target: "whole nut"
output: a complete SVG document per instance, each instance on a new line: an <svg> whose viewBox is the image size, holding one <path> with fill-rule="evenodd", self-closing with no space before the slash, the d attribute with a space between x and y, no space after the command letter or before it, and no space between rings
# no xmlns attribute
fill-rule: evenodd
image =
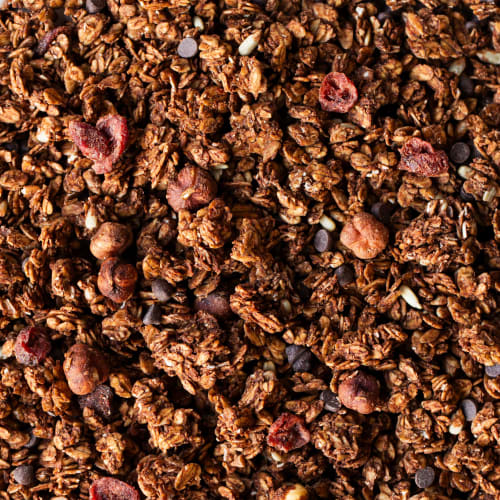
<svg viewBox="0 0 500 500"><path fill-rule="evenodd" d="M372 413L376 408L379 401L380 386L378 380L373 376L363 371L357 371L342 381L338 389L338 395L339 399L344 406L359 413L366 414Z"/></svg>
<svg viewBox="0 0 500 500"><path fill-rule="evenodd" d="M167 191L167 200L170 206L177 212L182 209L193 210L201 207L212 201L216 194L217 189L217 185L215 181L207 171L197 167L188 166L183 168L179 173L176 181L169 184Z"/></svg>
<svg viewBox="0 0 500 500"><path fill-rule="evenodd" d="M100 384L106 381L109 375L109 368L104 356L94 349L85 344L78 343L73 345L66 353L63 368L70 389L74 394L81 395L85 395L91 393Z"/></svg>
<svg viewBox="0 0 500 500"><path fill-rule="evenodd" d="M340 237L341 243L351 250L355 256L361 259L372 259L381 253L386 247L389 241L389 231L384 225L372 215L367 213L362 212L354 216L344 227L341 232Z"/></svg>
<svg viewBox="0 0 500 500"><path fill-rule="evenodd" d="M300 484L294 484L281 487L272 495L272 500L308 500L309 496L308 492L306 488Z"/></svg>
<svg viewBox="0 0 500 500"><path fill-rule="evenodd" d="M131 229L123 224L108 222L101 225L91 240L90 247L90 251L97 259L102 260L120 255L132 242L133 235Z"/></svg>
<svg viewBox="0 0 500 500"><path fill-rule="evenodd" d="M105 260L102 264L99 272L97 284L100 291L104 296L117 303L123 302L132 296L138 277L136 269L133 265L122 262L117 258L113 257Z"/></svg>

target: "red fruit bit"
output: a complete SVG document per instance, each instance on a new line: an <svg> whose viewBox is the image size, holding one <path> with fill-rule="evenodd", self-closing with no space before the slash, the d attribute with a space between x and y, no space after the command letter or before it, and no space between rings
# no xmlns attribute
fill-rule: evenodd
<svg viewBox="0 0 500 500"><path fill-rule="evenodd" d="M111 146L108 137L91 125L84 122L78 122L74 121L69 124L69 133L73 141L85 157L98 162L106 159L111 153Z"/></svg>
<svg viewBox="0 0 500 500"><path fill-rule="evenodd" d="M328 74L327 74L322 83L319 94L319 101L323 110L331 112L346 113L354 106L358 98L358 93L354 83L343 73L333 72Z"/></svg>
<svg viewBox="0 0 500 500"><path fill-rule="evenodd" d="M60 33L69 34L72 28L69 26L61 26L51 30L44 35L37 46L36 53L41 56L47 51L50 45L57 37Z"/></svg>
<svg viewBox="0 0 500 500"><path fill-rule="evenodd" d="M437 151L428 142L416 137L411 137L400 150L401 158L398 169L410 171L409 172L428 177L434 177L439 176L447 172L449 168L449 164L447 156L444 151Z"/></svg>
<svg viewBox="0 0 500 500"><path fill-rule="evenodd" d="M267 439L267 443L271 446L281 451L286 452L291 450L300 448L310 441L310 434L304 423L303 419L295 415L288 413L283 413L270 427Z"/></svg>
<svg viewBox="0 0 500 500"><path fill-rule="evenodd" d="M114 478L107 477L94 481L92 484L89 491L89 500L140 500L139 494L135 488L122 481Z"/></svg>
<svg viewBox="0 0 500 500"><path fill-rule="evenodd" d="M32 366L36 366L46 358L51 349L51 344L48 335L43 329L36 327L29 327L22 330L18 335L15 343L14 350L15 355L18 362L24 365Z"/></svg>
<svg viewBox="0 0 500 500"><path fill-rule="evenodd" d="M96 173L100 174L109 172L113 170L113 164L120 158L126 147L129 137L129 133L126 118L119 115L109 115L102 118L97 122L96 127L97 130L109 138L111 149L110 155L102 161L97 161L93 167Z"/></svg>

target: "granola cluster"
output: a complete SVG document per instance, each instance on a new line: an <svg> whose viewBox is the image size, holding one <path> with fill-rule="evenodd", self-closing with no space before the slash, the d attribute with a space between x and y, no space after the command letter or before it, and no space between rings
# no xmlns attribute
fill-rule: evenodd
<svg viewBox="0 0 500 500"><path fill-rule="evenodd" d="M500 5L494 0L163 0L9 0L0 2L0 499L137 500L186 500L447 499L496 500L500 496Z"/></svg>

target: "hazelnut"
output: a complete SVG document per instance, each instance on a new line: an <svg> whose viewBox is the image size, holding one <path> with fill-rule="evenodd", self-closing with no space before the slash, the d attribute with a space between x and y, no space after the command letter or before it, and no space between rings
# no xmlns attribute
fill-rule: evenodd
<svg viewBox="0 0 500 500"><path fill-rule="evenodd" d="M90 251L97 259L101 260L120 255L132 242L133 235L131 229L123 224L107 222L101 225L91 240L90 247Z"/></svg>
<svg viewBox="0 0 500 500"><path fill-rule="evenodd" d="M217 189L217 185L215 181L207 171L197 167L193 167L189 166L182 169L179 173L176 181L170 183L167 190L167 200L170 206L177 212L182 209L192 210L197 209L207 204L214 199Z"/></svg>
<svg viewBox="0 0 500 500"><path fill-rule="evenodd" d="M375 377L360 370L355 372L341 382L338 389L338 395L339 399L344 406L359 413L366 414L372 413L376 409L379 399L380 386L378 381Z"/></svg>
<svg viewBox="0 0 500 500"><path fill-rule="evenodd" d="M283 486L276 491L274 493L272 497L271 496L272 500L308 500L309 496L306 488L300 484L293 484L291 485Z"/></svg>
<svg viewBox="0 0 500 500"><path fill-rule="evenodd" d="M229 317L232 312L230 307L229 300L227 294L220 292L213 292L204 298L198 297L195 301L195 309L207 312L216 317L221 319L225 319Z"/></svg>
<svg viewBox="0 0 500 500"><path fill-rule="evenodd" d="M138 277L136 269L133 265L122 262L117 258L113 257L105 260L102 264L99 272L97 284L100 291L104 296L117 303L123 302L132 296Z"/></svg>
<svg viewBox="0 0 500 500"><path fill-rule="evenodd" d="M362 212L354 216L344 227L341 232L340 237L341 243L351 250L355 256L361 259L372 259L382 252L387 246L389 239L389 231L384 225L372 215L367 213Z"/></svg>
<svg viewBox="0 0 500 500"><path fill-rule="evenodd" d="M78 343L73 345L66 353L63 368L70 389L74 394L81 395L85 395L90 393L95 390L98 385L106 381L109 374L109 368L104 356L94 349L85 344Z"/></svg>

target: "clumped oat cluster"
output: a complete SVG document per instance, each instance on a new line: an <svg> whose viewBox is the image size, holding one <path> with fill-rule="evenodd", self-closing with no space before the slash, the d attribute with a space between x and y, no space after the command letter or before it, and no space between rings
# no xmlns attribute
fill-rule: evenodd
<svg viewBox="0 0 500 500"><path fill-rule="evenodd" d="M500 6L495 0L198 0L11 0L0 9L0 499L13 500L211 500L359 500L500 499L500 183Z"/></svg>

